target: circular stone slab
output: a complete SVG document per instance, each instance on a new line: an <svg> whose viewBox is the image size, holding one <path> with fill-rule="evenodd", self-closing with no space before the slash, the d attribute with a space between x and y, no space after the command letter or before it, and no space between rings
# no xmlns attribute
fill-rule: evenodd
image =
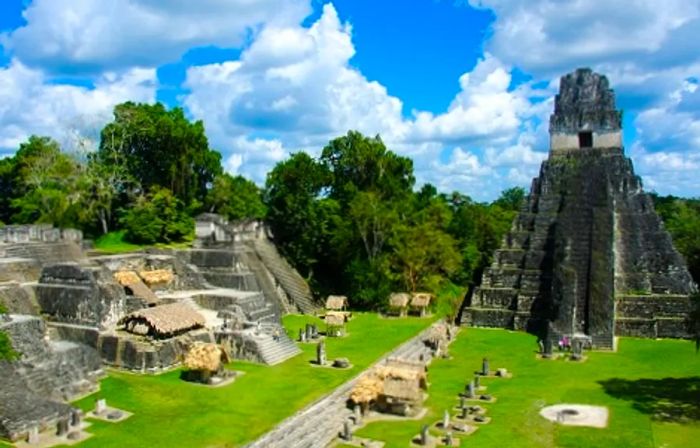
<svg viewBox="0 0 700 448"><path fill-rule="evenodd" d="M540 413L545 419L559 424L575 426L586 426L590 427L603 428L607 426L608 415L608 411L606 407L577 404L560 404L543 408Z"/></svg>

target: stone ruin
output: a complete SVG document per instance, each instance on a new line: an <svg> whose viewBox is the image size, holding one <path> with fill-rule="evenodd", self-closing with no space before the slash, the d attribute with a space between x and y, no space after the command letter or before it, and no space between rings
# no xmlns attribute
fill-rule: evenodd
<svg viewBox="0 0 700 448"><path fill-rule="evenodd" d="M55 229L50 226L11 226L0 229L0 302L11 314L0 316L0 330L9 334L13 347L22 355L18 361L0 362L0 371L14 380L0 383L0 436L13 440L36 437L37 433L53 428L63 429L75 410L63 402L95 390L104 365L142 373L161 371L180 364L192 347L198 344L217 344L233 357L271 364L279 363L302 352L287 336L280 322L281 315L292 311L313 312L317 308L306 282L280 256L263 225L257 222L230 224L216 215L204 215L197 220L197 239L192 250L155 250L117 255L85 256L81 232Z"/></svg>
<svg viewBox="0 0 700 448"><path fill-rule="evenodd" d="M563 336L588 335L594 347L613 348L615 335L649 337L688 337L686 321L690 308L689 295L697 290L681 256L673 246L670 236L654 209L652 199L642 191L641 179L634 174L631 160L625 157L622 146L622 113L616 108L614 92L609 87L607 78L588 69L579 69L562 78L550 124L550 157L542 163L539 177L533 180L529 196L494 258L492 265L483 273L481 284L470 291L463 306L461 323L470 325L507 328L531 331L555 341Z"/></svg>

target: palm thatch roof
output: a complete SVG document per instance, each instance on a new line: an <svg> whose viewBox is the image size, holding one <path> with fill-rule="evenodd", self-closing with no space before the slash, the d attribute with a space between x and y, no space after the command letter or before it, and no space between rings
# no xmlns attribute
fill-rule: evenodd
<svg viewBox="0 0 700 448"><path fill-rule="evenodd" d="M173 304L162 305L136 311L129 314L120 320L120 324L127 325L127 331L130 327L130 323L145 323L149 328L149 334L162 337L175 335L193 329L205 326L205 318L198 312L188 305L180 303L171 303Z"/></svg>
<svg viewBox="0 0 700 448"><path fill-rule="evenodd" d="M140 276L144 283L150 287L157 286L164 286L170 284L173 280L174 276L172 271L168 269L158 269L154 270L148 270L140 271L138 275Z"/></svg>
<svg viewBox="0 0 700 448"><path fill-rule="evenodd" d="M212 343L195 343L190 349L185 356L183 362L184 367L189 370L193 370L215 372L221 368L222 364L231 361L225 350L219 345Z"/></svg>
<svg viewBox="0 0 700 448"><path fill-rule="evenodd" d="M410 300L410 295L407 293L392 293L389 298L389 303L390 307L395 308L403 308L407 306Z"/></svg>
<svg viewBox="0 0 700 448"><path fill-rule="evenodd" d="M346 321L346 317L345 313L341 312L330 311L325 314L325 322L327 326L344 326Z"/></svg>
<svg viewBox="0 0 700 448"><path fill-rule="evenodd" d="M340 310L344 309L347 305L347 297L338 295L328 295L326 302L326 310Z"/></svg>
<svg viewBox="0 0 700 448"><path fill-rule="evenodd" d="M368 403L374 400L376 400L383 391L383 380L371 373L369 373L358 380L350 394L350 400L355 403Z"/></svg>
<svg viewBox="0 0 700 448"><path fill-rule="evenodd" d="M156 304L160 301L156 295L141 279L134 271L119 271L114 274L114 279L126 290L127 294L132 295L135 297L145 300L148 304Z"/></svg>
<svg viewBox="0 0 700 448"><path fill-rule="evenodd" d="M429 305L433 297L431 293L413 293L410 303L411 307L421 308L425 308Z"/></svg>
<svg viewBox="0 0 700 448"><path fill-rule="evenodd" d="M442 323L432 326L423 339L426 341L433 344L437 344L443 341L447 341L448 337L448 330L446 324Z"/></svg>
<svg viewBox="0 0 700 448"><path fill-rule="evenodd" d="M386 397L408 401L419 401L422 397L422 392L417 381L413 380L390 378L384 379L382 394Z"/></svg>

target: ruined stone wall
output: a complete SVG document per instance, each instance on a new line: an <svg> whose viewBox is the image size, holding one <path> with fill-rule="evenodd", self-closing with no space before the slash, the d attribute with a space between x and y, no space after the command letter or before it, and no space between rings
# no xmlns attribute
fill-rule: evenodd
<svg viewBox="0 0 700 448"><path fill-rule="evenodd" d="M94 267L84 267L74 263L65 263L47 266L42 272L39 284L36 285L37 300L43 313L47 314L52 321L105 328L115 325L120 318L128 312L126 295L121 287L113 281L111 272Z"/></svg>

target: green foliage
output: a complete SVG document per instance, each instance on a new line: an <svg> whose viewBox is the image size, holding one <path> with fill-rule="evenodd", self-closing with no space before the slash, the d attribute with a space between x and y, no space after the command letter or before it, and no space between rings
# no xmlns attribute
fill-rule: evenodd
<svg viewBox="0 0 700 448"><path fill-rule="evenodd" d="M26 143L22 143L11 163L12 167L10 183L13 197L10 201L13 212L12 221L18 223L51 223L64 227L73 227L77 224L80 207L80 197L78 186L82 172L82 167L75 159L61 151L58 143L47 137L31 136Z"/></svg>
<svg viewBox="0 0 700 448"><path fill-rule="evenodd" d="M194 229L194 219L189 216L182 203L169 189L154 189L149 195L139 197L134 205L123 216L121 222L126 232L124 238L129 242L139 244L168 243L182 241L192 236Z"/></svg>
<svg viewBox="0 0 700 448"><path fill-rule="evenodd" d="M19 354L13 349L10 338L8 336L5 332L0 331L0 360L8 360L10 361L19 358Z"/></svg>
<svg viewBox="0 0 700 448"><path fill-rule="evenodd" d="M126 172L135 179L147 193L159 187L171 190L175 196L188 206L195 201L204 202L208 187L222 171L220 153L210 150L202 121L191 123L185 116L181 108L167 109L159 103L153 105L128 102L116 106L114 110L114 121L110 123L102 130L98 158L100 163L109 165L116 158L125 162Z"/></svg>
<svg viewBox="0 0 700 448"><path fill-rule="evenodd" d="M118 231L113 231L100 236L94 242L94 246L97 250L110 253L121 253L139 250L142 246L136 244L130 243L125 240L126 234L126 230L120 230Z"/></svg>
<svg viewBox="0 0 700 448"><path fill-rule="evenodd" d="M221 214L231 220L250 219L261 219L265 217L266 213L266 208L262 201L261 191L253 182L241 176L232 176L227 173L223 173L215 178L213 184L206 197L205 202L205 208L210 212Z"/></svg>
<svg viewBox="0 0 700 448"><path fill-rule="evenodd" d="M672 196L661 197L656 195L652 195L656 209L664 221L665 226L672 236L674 245L686 260L688 268L696 283L700 283L700 199L683 199Z"/></svg>
<svg viewBox="0 0 700 448"><path fill-rule="evenodd" d="M379 137L370 138L352 130L347 135L334 139L324 148L318 161L306 154L296 154L278 164L268 176L264 196L268 211L268 219L277 242L294 266L309 277L315 289L322 294L334 292L348 294L353 307L380 309L391 292L424 290L438 292L449 283L464 284L471 282L478 271L488 264L491 254L497 247L524 199L524 191L518 188L507 190L494 205L477 204L467 197L455 193L449 197L438 193L433 185L425 185L417 192L413 192L414 179L412 161L389 151Z"/></svg>
<svg viewBox="0 0 700 448"><path fill-rule="evenodd" d="M524 188L520 187L513 187L503 191L498 199L493 204L500 206L503 210L518 211L524 202L526 197L526 192Z"/></svg>

